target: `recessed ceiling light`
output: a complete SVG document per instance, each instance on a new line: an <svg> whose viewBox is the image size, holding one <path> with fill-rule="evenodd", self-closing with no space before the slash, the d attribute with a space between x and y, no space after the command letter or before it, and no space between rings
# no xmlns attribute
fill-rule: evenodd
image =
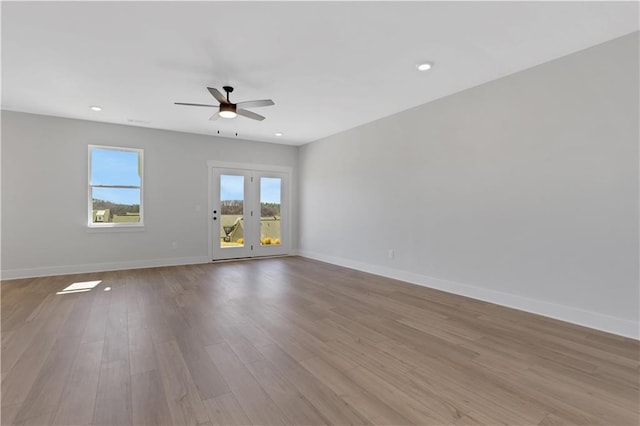
<svg viewBox="0 0 640 426"><path fill-rule="evenodd" d="M283 136L283 133L282 132L278 132L274 134L276 135L275 136L279 137Z"/></svg>
<svg viewBox="0 0 640 426"><path fill-rule="evenodd" d="M419 71L426 71L432 68L432 64L427 62L416 65Z"/></svg>
<svg viewBox="0 0 640 426"><path fill-rule="evenodd" d="M90 109L94 111L101 111L102 109L101 107L97 106L90 106Z"/></svg>

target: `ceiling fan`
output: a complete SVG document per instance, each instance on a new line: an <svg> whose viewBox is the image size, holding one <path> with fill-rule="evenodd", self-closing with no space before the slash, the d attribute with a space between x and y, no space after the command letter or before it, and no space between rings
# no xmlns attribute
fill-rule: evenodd
<svg viewBox="0 0 640 426"><path fill-rule="evenodd" d="M224 118L233 118L239 115L252 119L260 121L264 120L265 117L251 111L246 110L245 108L271 106L275 104L271 99L247 101L236 103L232 103L229 99L229 94L235 89L230 86L223 86L223 88L226 93L226 97L216 88L206 87L211 94L220 104L218 105L214 105L190 103L185 103L175 102L176 105L180 105L206 107L214 107L220 109L210 117L210 120L216 120L221 117Z"/></svg>

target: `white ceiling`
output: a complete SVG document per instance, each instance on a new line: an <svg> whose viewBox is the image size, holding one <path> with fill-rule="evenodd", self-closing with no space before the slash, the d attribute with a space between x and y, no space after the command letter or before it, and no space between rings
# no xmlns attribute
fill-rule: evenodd
<svg viewBox="0 0 640 426"><path fill-rule="evenodd" d="M533 2L200 2L61 2L27 3L2 2L2 109L212 135L237 136L246 139L300 145L381 118L638 30L638 3L634 2ZM213 122L208 120L214 109L175 106L172 102L216 103L204 87L209 86L220 88L227 83L236 88L231 101L272 98L277 105L253 110L268 117L262 123L241 117ZM414 66L421 61L432 61L435 65L431 72L419 73ZM104 107L102 113L89 110L90 104ZM275 137L274 132L284 132L284 137Z"/></svg>

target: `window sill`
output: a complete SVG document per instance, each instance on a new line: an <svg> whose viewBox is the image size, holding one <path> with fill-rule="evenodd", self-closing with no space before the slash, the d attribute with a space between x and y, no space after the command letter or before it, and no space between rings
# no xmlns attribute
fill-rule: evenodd
<svg viewBox="0 0 640 426"><path fill-rule="evenodd" d="M144 224L136 224L134 225L90 225L86 228L88 233L108 233L117 232L115 233L124 232L144 232L145 230Z"/></svg>

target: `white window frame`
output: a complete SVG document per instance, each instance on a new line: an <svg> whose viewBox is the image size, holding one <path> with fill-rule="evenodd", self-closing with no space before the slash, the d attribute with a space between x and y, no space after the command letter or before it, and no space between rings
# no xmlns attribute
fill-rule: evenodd
<svg viewBox="0 0 640 426"><path fill-rule="evenodd" d="M102 145L94 145L88 144L88 207L87 214L88 212L87 222L89 228L140 228L144 227L144 150L136 148L110 146ZM140 186L104 185L92 185L91 179L92 173L92 160L91 155L93 149L100 149L133 152L138 153L140 165ZM93 214L92 187L134 188L140 188L140 222L100 223L93 223Z"/></svg>

